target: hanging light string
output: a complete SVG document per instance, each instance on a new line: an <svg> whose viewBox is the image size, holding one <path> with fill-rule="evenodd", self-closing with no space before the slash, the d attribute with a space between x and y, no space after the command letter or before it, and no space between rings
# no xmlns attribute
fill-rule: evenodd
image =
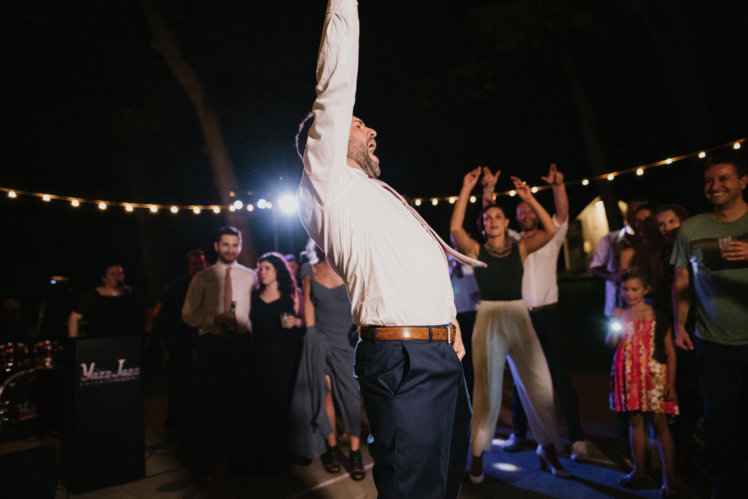
<svg viewBox="0 0 748 499"><path fill-rule="evenodd" d="M565 186L579 185L586 186L592 182L604 180L611 181L620 176L633 173L638 176L642 176L646 170L662 166L668 166L682 160L697 157L701 159L705 158L709 152L730 147L736 150L741 149L741 144L747 140L745 137L737 140L707 149L678 156L667 158L663 160L599 175L564 182ZM417 207L421 206L427 202L433 206L437 206L440 202L445 201L451 204L455 203L457 196L444 196L446 197L408 198L409 201ZM514 197L517 192L513 189L505 191L494 193L494 199L500 196L505 196ZM537 186L530 186L533 193L553 188L549 185L546 184ZM476 203L478 198L472 194L469 199L470 203Z"/></svg>
<svg viewBox="0 0 748 499"><path fill-rule="evenodd" d="M180 205L176 204L124 202L101 200L21 190L4 187L0 187L0 192L5 192L8 198L14 199L20 196L40 198L43 202L60 201L65 201L75 208L85 204L97 206L99 210L104 211L111 207L120 207L127 213L131 213L138 209L143 209L152 214L168 212L174 214L184 211L190 211L196 215L203 213L211 213L218 214L226 210L233 212L245 209L249 212L253 212L257 208L261 210L272 209L272 202L260 198L256 203L245 203L238 199L227 205L213 204L209 205L195 204ZM742 138L731 142L703 150L605 174L563 182L565 186L579 185L586 186L595 181L607 180L611 181L619 176L634 173L639 176L643 175L646 170L662 166L666 166L682 160L696 157L704 159L708 152L729 147L738 150L747 138ZM453 205L458 196L445 196L447 197L407 198L411 203L418 207L427 201L435 207L443 200ZM499 196L516 196L516 190L509 190L494 194L494 199ZM531 186L532 193L552 188L548 185ZM477 197L473 195L469 199L471 203L477 202ZM234 198L237 194L232 191L229 196Z"/></svg>

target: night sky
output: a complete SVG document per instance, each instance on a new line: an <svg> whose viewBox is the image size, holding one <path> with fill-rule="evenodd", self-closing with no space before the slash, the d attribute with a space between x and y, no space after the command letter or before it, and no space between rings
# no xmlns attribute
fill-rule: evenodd
<svg viewBox="0 0 748 499"><path fill-rule="evenodd" d="M537 185L550 162L556 162L569 180L593 174L563 59L573 62L611 166L622 169L722 144L748 135L748 3L743 1L671 0L607 2L515 0L402 2L362 0L360 5L361 47L356 113L377 131L383 179L411 198L458 194L464 172L480 164L504 171L498 190L508 189L510 173ZM187 96L151 45L151 33L137 2L55 1L16 2L6 13L5 48L2 53L6 107L5 157L0 180L1 187L115 201L210 204L219 202L198 122ZM241 1L153 0L168 22L187 61L194 67L208 96L215 103L242 192L253 191L246 201L295 190L302 170L292 143L297 124L310 109L314 98L314 71L325 6L324 0L263 2ZM67 203L1 197L0 204L5 268L0 270L1 294L33 295L54 274L70 275L82 283L95 278L101 263L120 259L131 281L157 295L162 283L179 273L183 254L193 246L208 249L221 217L210 214L127 215L112 207L103 214L90 205L73 210ZM685 203L692 213L705 210L696 161L685 161L638 178L631 176L614 181L619 198L639 197ZM306 239L297 217L259 212L249 215L256 253L273 249L274 222L280 250L298 252ZM420 211L446 237L449 206L423 206ZM596 194L594 186L569 188L573 216Z"/></svg>

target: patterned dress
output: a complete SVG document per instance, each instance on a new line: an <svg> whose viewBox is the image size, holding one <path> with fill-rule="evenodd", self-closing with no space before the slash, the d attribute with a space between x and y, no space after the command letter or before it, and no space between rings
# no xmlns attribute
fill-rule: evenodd
<svg viewBox="0 0 748 499"><path fill-rule="evenodd" d="M668 378L667 365L659 362L653 358L655 343L655 318L642 318L624 322L623 335L615 353L612 369L612 382L610 398L610 408L618 412L639 411L677 415L679 411L677 401L664 401L664 393Z"/></svg>

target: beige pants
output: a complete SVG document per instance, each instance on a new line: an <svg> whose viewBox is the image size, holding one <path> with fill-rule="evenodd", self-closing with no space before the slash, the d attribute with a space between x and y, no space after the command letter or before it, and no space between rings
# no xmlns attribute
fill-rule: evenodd
<svg viewBox="0 0 748 499"><path fill-rule="evenodd" d="M510 301L481 301L478 308L472 339L472 355L474 370L473 415L471 435L473 454L478 455L490 449L501 406L504 368L507 357L531 429L538 443L544 446L553 443L558 451L563 448L555 417L552 382L546 360L530 319L525 303L521 300Z"/></svg>

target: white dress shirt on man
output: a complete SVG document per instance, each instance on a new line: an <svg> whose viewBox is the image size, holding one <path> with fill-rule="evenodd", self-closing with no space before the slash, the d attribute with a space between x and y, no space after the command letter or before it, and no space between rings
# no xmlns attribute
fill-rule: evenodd
<svg viewBox="0 0 748 499"><path fill-rule="evenodd" d="M524 271L522 285L522 297L528 307L537 307L558 303L557 266L558 256L568 229L568 219L559 225L554 215L553 221L559 230L547 244L527 256L524 262Z"/></svg>
<svg viewBox="0 0 748 499"><path fill-rule="evenodd" d="M214 324L215 317L226 311L224 307L224 282L228 265L219 261L213 265L195 274L191 281L182 310L183 320L189 325L199 329L199 334L222 334L221 327ZM249 316L250 312L251 292L256 286L258 280L254 271L234 261L231 267L232 300L236 304L235 313L238 326L238 333L245 333L251 331L251 326Z"/></svg>
<svg viewBox="0 0 748 499"><path fill-rule="evenodd" d="M348 21L356 18L356 2L349 0L331 1L327 12L331 15L319 54L317 96L313 110L314 122L309 132L304 158L304 172L298 193L300 218L309 234L325 252L331 264L346 283L351 302L354 322L360 325L434 325L450 323L456 314L445 254L438 241L413 215L407 206L378 182L346 164L349 137L355 97L358 56L358 23Z"/></svg>

